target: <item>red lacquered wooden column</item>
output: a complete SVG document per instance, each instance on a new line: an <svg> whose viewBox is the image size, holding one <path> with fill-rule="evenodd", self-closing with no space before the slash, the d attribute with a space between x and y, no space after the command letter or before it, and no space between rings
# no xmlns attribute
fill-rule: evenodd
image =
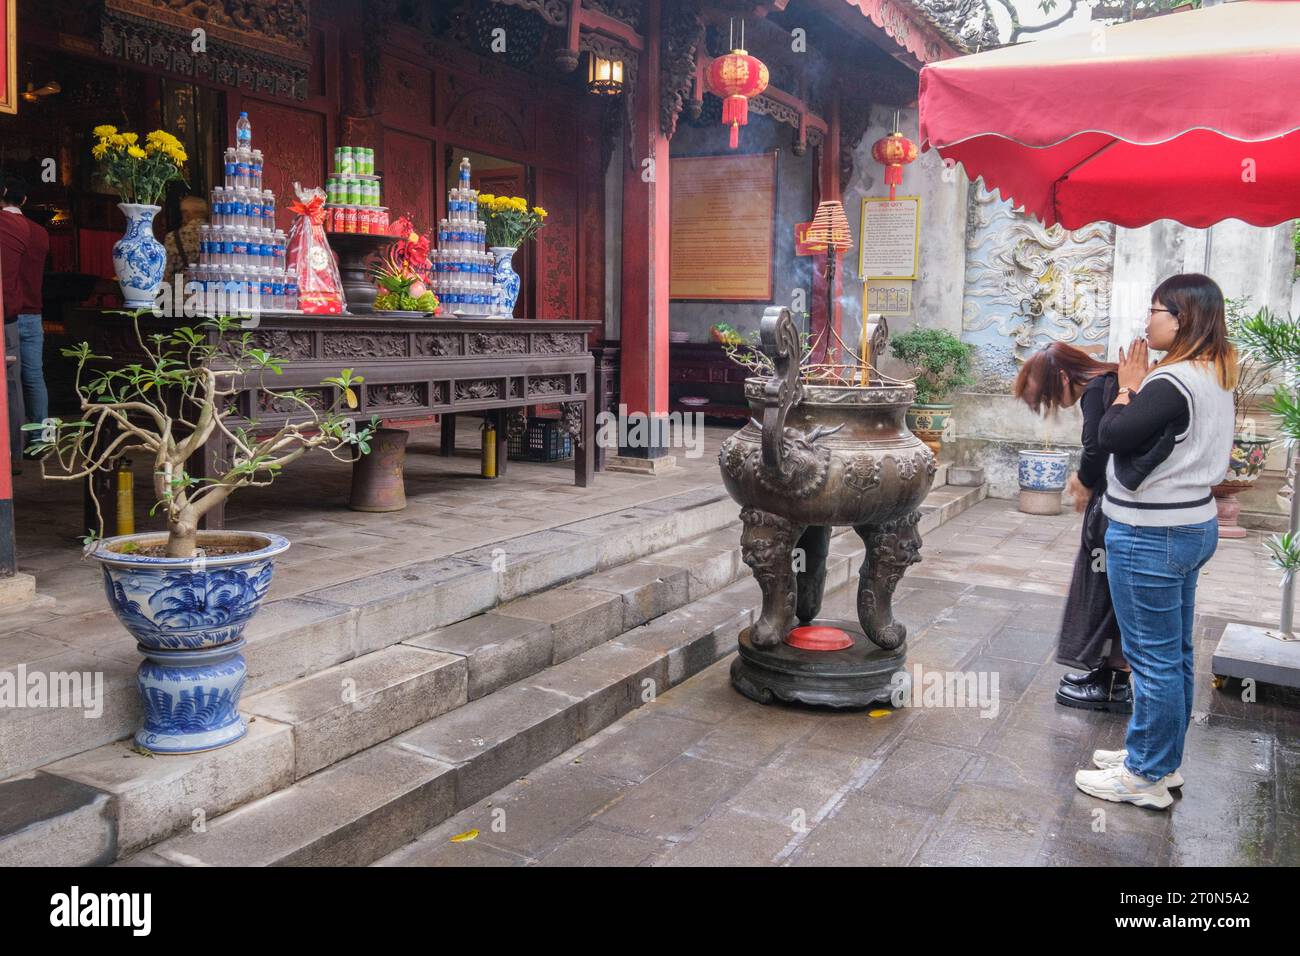
<svg viewBox="0 0 1300 956"><path fill-rule="evenodd" d="M668 381L670 160L668 139L660 130L659 116L660 0L650 0L645 47L638 65L634 105L635 127L631 161L625 164L622 202L621 399L631 413L662 414L667 412ZM644 457L656 457L656 451L629 449L624 452Z"/></svg>

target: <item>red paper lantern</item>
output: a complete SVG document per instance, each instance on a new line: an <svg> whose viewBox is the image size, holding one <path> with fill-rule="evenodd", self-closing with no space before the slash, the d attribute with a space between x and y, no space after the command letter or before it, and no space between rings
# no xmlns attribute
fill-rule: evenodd
<svg viewBox="0 0 1300 956"><path fill-rule="evenodd" d="M738 145L738 125L747 125L748 100L764 91L769 83L769 71L765 64L742 49L734 49L729 53L711 60L707 76L708 89L723 100L722 122L730 127L729 147L735 149Z"/></svg>
<svg viewBox="0 0 1300 956"><path fill-rule="evenodd" d="M890 187L890 194L893 199L895 188L902 182L903 166L914 161L918 155L917 145L896 131L874 142L872 149L872 157L878 162L886 166L885 181Z"/></svg>

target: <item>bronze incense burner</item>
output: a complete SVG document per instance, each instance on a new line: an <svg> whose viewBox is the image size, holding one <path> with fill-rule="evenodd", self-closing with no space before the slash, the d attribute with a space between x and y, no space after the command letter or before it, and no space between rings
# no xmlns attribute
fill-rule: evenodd
<svg viewBox="0 0 1300 956"><path fill-rule="evenodd" d="M916 393L910 383L816 384L801 379L799 334L787 309L772 306L764 314L760 331L764 350L774 359L775 373L770 379L750 378L744 386L752 420L724 442L719 457L723 481L730 495L742 506L742 554L763 591L760 618L740 635L740 654L732 666L732 683L745 695L766 703L777 700L859 707L889 698L891 676L904 666L906 628L892 617L892 595L908 566L920 560L919 506L929 490L937 468L933 453L905 425L904 416ZM856 622L819 621L832 527L852 525L867 550L859 574ZM791 644L788 638L796 623L816 624L843 630L852 644L840 650L809 650Z"/></svg>

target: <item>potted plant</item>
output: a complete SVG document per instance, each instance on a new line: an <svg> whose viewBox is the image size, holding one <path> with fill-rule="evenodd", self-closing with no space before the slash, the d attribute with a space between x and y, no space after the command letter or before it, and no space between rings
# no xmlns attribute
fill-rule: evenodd
<svg viewBox="0 0 1300 956"><path fill-rule="evenodd" d="M105 181L122 199L118 206L128 222L124 237L115 244L111 255L127 309L152 308L166 266L166 251L153 235L153 221L160 208L157 204L170 181L183 181L182 168L188 157L179 139L166 131L156 130L146 135L143 145L135 132L119 132L114 126L105 124L93 128L97 141L91 150L93 158L99 162Z"/></svg>
<svg viewBox="0 0 1300 956"><path fill-rule="evenodd" d="M1244 538L1248 533L1236 524L1242 507L1236 496L1253 485L1263 471L1273 439L1259 436L1250 413L1250 402L1255 393L1268 383L1271 371L1268 365L1258 360L1248 351L1243 350L1239 356L1238 381L1232 392L1235 416L1233 445L1223 480L1211 489L1216 501L1220 538ZM1248 318L1255 324L1268 326L1274 323L1272 312L1265 306L1251 316L1247 297L1227 299L1226 307L1229 336L1236 342Z"/></svg>
<svg viewBox="0 0 1300 956"><path fill-rule="evenodd" d="M916 327L893 338L890 344L892 355L913 368L915 375L916 400L906 415L908 427L938 455L942 439L949 425L952 407L946 400L953 391L975 382L970 370L973 347L946 330Z"/></svg>
<svg viewBox="0 0 1300 956"><path fill-rule="evenodd" d="M507 197L480 193L478 200L478 210L485 223L486 243L496 260L493 278L497 296L496 309L498 317L511 317L519 293L520 279L513 269L511 260L518 247L533 237L542 227L548 214L545 209L537 206L529 207L523 197Z"/></svg>
<svg viewBox="0 0 1300 956"><path fill-rule="evenodd" d="M229 744L247 732L237 708L245 674L242 632L270 587L274 558L290 547L287 539L265 532L197 530L202 516L241 487L266 485L309 449L320 448L341 459L357 445L364 454L371 430L357 430L339 409L358 406L353 387L363 380L346 369L321 383L334 391L333 405L320 411L303 389L271 391L263 380L282 371L282 360L253 344L251 332L238 333L237 320L223 317L143 336L140 310L129 313L139 347L139 360L109 365L85 343L62 352L77 365L75 387L80 399L80 417L72 422L55 419L25 428L41 431L42 473L50 479L79 480L112 468L119 457L135 451L153 462L154 509L165 521L166 531L87 540L87 555L100 563L108 602L146 658L137 672L145 719L134 739L139 746L158 753L194 752ZM250 387L274 396L276 406L300 409L301 423L234 422L233 398ZM198 478L186 465L216 433L224 436L234 451L216 474Z"/></svg>

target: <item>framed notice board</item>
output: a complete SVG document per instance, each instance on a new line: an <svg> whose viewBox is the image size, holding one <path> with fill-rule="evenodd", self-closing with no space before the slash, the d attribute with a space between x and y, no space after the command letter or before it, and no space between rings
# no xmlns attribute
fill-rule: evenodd
<svg viewBox="0 0 1300 956"><path fill-rule="evenodd" d="M776 153L753 155L685 157L671 159L670 299L725 301L771 301L773 294L773 270L776 200Z"/></svg>
<svg viewBox="0 0 1300 956"><path fill-rule="evenodd" d="M919 249L919 196L899 196L892 200L886 197L868 197L863 199L859 238L860 257L859 266L859 277L866 280L885 279L916 279L918 275Z"/></svg>

